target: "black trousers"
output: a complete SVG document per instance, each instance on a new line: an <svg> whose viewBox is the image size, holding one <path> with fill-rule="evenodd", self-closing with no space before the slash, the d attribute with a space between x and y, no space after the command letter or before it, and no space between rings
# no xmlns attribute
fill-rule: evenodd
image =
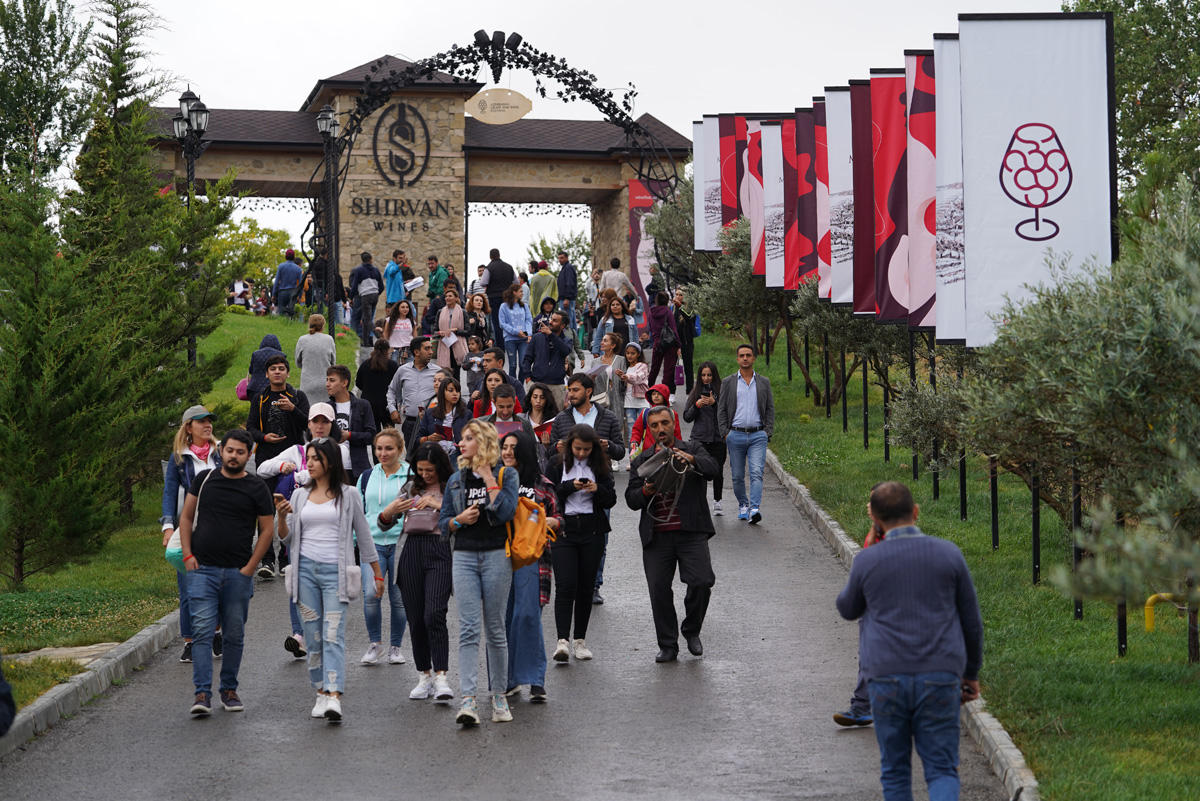
<svg viewBox="0 0 1200 801"><path fill-rule="evenodd" d="M699 635L709 603L715 579L711 563L707 533L679 531L675 532L655 532L650 544L643 549L643 563L647 581L658 645L663 649L678 650L678 638L681 631L685 637ZM685 616L681 629L678 624L672 588L677 565L681 581L687 585L684 601Z"/></svg>
<svg viewBox="0 0 1200 801"><path fill-rule="evenodd" d="M446 620L449 600L452 588L452 559L450 545L435 533L408 536L398 562L397 578L408 621L415 666L421 672L431 670L448 671L448 632Z"/></svg>
<svg viewBox="0 0 1200 801"><path fill-rule="evenodd" d="M693 367L694 347L694 340L689 337L681 337L680 350L680 356L684 368L686 393L690 394L694 386L695 376Z"/></svg>
<svg viewBox="0 0 1200 801"><path fill-rule="evenodd" d="M718 474L711 482L713 487L713 500L718 502L722 500L723 481L723 472L727 457L727 448L725 442L721 441L711 442L703 442L699 444L717 461L719 469Z"/></svg>
<svg viewBox="0 0 1200 801"><path fill-rule="evenodd" d="M592 609L592 592L604 547L604 534L599 531L604 515L565 515L563 529L550 549L555 581L555 620L558 639L570 639L572 619L574 619L574 639L585 639Z"/></svg>

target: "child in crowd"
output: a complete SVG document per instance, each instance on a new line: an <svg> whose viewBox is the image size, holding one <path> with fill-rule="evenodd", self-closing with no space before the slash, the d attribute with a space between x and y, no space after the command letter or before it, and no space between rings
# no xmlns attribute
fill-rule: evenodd
<svg viewBox="0 0 1200 801"><path fill-rule="evenodd" d="M462 367L465 372L469 396L482 388L484 373L482 365L484 344L480 336L472 335L467 339L468 349L468 355L464 358Z"/></svg>
<svg viewBox="0 0 1200 801"><path fill-rule="evenodd" d="M667 385L659 383L649 388L646 393L646 401L648 406L640 411L632 427L630 435L631 458L635 458L643 449L653 446L655 439L646 422L647 413L652 408L659 406L669 407L668 399L669 391ZM677 440L682 439L680 428L679 415L672 409L672 414L674 418L674 433Z"/></svg>

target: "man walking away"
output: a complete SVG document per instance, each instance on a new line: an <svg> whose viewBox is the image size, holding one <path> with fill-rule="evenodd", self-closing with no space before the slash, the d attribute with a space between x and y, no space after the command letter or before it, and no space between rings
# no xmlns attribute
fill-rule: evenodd
<svg viewBox="0 0 1200 801"><path fill-rule="evenodd" d="M737 346L738 371L722 381L718 407L718 424L721 434L725 439L731 467L731 477L735 494L739 505L738 520L747 520L753 525L761 520L762 479L768 441L773 433L774 421L774 401L769 379L753 370L756 357L755 349L747 343ZM748 497L744 480L749 466L750 489Z"/></svg>
<svg viewBox="0 0 1200 801"><path fill-rule="evenodd" d="M560 266L557 278L557 289L560 308L568 314L570 332L574 334L577 328L576 311L576 300L578 296L578 276L576 268L570 261L566 252L560 250L557 255L557 259Z"/></svg>
<svg viewBox="0 0 1200 801"><path fill-rule="evenodd" d="M564 382L567 372L567 360L572 357L573 349L571 343L563 333L567 323L566 313L557 309L551 316L549 325L543 324L531 339L524 358L521 373L530 375L533 381L544 383L550 388L557 406L561 409L565 404L565 393Z"/></svg>
<svg viewBox="0 0 1200 801"><path fill-rule="evenodd" d="M196 716L206 716L212 712L212 641L218 618L223 632L224 648L219 690L222 708L233 713L245 709L237 693L238 675L244 647L244 627L253 590L253 573L274 538L274 506L267 486L258 476L245 472L254 442L247 431L236 429L228 432L220 443L222 467L197 473L188 491L180 518L180 532L193 630L193 678L195 693L190 712ZM258 533L257 547L253 544L256 529Z"/></svg>
<svg viewBox="0 0 1200 801"><path fill-rule="evenodd" d="M273 301L276 307L276 313L289 317L293 317L295 313L295 303L300 287L302 276L302 270L295 262L295 253L293 249L288 249L285 253L285 261L278 265L273 285Z"/></svg>
<svg viewBox="0 0 1200 801"><path fill-rule="evenodd" d="M361 255L361 263L351 271L349 292L352 298L358 298L358 314L357 323L361 325L360 336L362 346L369 348L373 345L374 316L379 294L383 287L383 278L372 262L372 254L364 251Z"/></svg>
<svg viewBox="0 0 1200 801"><path fill-rule="evenodd" d="M492 330L496 333L498 342L502 339L500 335L501 329L499 317L499 310L503 302L503 296L507 289L517 281L513 267L500 259L500 251L493 247L489 252L490 261L486 267L480 280L481 285L486 295L491 312L492 324Z"/></svg>
<svg viewBox="0 0 1200 801"><path fill-rule="evenodd" d="M959 705L978 698L983 642L983 627L972 579L961 551L951 542L926 535L916 526L919 510L905 484L885 481L872 491L869 506L870 517L886 538L855 556L846 586L835 600L839 613L848 620L863 618L859 649L860 663L868 681L868 688L881 757L881 779L884 801L911 800L911 752L914 746L921 759L930 801L954 801L959 798L958 756L959 740Z"/></svg>
<svg viewBox="0 0 1200 801"><path fill-rule="evenodd" d="M655 437L656 446L642 453L631 465L625 500L631 509L640 510L639 531L643 547L643 561L659 648L655 662L672 662L677 658L679 633L684 636L689 652L695 656L704 654L700 634L715 582L708 542L715 532L706 504L706 482L719 474L715 460L698 444L676 441L674 434L674 415L668 407L656 407L648 412L648 424ZM668 449L677 465L689 467L675 491L662 491L639 473L639 468L660 449ZM672 583L677 567L681 579L687 586L684 602L685 615L681 628L678 624L673 600Z"/></svg>

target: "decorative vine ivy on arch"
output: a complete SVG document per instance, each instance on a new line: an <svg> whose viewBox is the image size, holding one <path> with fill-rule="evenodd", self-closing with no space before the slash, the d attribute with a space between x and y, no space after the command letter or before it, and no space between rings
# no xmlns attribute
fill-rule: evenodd
<svg viewBox="0 0 1200 801"><path fill-rule="evenodd" d="M637 176L658 199L665 202L673 200L679 175L675 160L655 135L631 117L636 90L631 82L619 101L612 91L599 87L595 74L571 67L563 58L541 51L525 42L520 34L497 31L489 35L480 29L470 45L459 45L400 69L387 69L382 59L373 65L353 108L342 123L340 135L330 143L333 194L329 196L330 185L326 183L322 196L333 209L348 176L349 159L342 157L350 152L368 117L386 105L393 94L437 73L448 74L454 83L475 81L482 67L490 69L494 83L498 83L503 70L527 70L535 76L537 94L544 98L552 94L565 102L586 101L597 109L608 122L621 128L625 134L628 159ZM308 242L310 230L318 247L324 247L335 225L320 219L317 202L312 200L313 217L301 240ZM325 165L319 165L310 176L308 197L314 197L313 184L324 183Z"/></svg>

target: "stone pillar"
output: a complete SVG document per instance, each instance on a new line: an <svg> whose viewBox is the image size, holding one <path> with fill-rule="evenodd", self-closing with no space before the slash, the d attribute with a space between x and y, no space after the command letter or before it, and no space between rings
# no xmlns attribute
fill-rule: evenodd
<svg viewBox="0 0 1200 801"><path fill-rule="evenodd" d="M611 258L615 257L621 260L622 270L628 274L630 259L629 227L629 192L627 184L623 189L612 192L604 201L590 205L591 214L593 265L602 269L608 269Z"/></svg>

